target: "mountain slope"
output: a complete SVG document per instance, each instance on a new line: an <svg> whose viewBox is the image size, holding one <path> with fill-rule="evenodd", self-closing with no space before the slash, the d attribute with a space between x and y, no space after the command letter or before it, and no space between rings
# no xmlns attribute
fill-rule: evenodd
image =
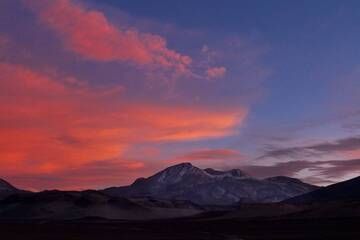
<svg viewBox="0 0 360 240"><path fill-rule="evenodd" d="M183 163L168 168L148 178L142 178L135 181L132 185L124 187L116 187L105 189L104 192L113 196L135 197L141 197L148 196L160 199L175 199L188 200L200 205L231 205L240 202L276 202L315 190L318 187L301 182L296 179L285 177L272 178L261 180L253 178L244 173L240 169L235 169L228 171L220 171L209 169L202 170L188 163Z"/></svg>
<svg viewBox="0 0 360 240"><path fill-rule="evenodd" d="M342 182L331 185L306 194L289 199L284 202L288 203L316 203L336 201L341 201L356 200L360 201L360 176L355 178Z"/></svg>

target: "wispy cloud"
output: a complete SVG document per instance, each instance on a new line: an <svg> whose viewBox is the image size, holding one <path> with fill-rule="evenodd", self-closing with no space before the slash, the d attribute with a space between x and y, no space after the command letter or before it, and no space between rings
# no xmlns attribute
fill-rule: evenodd
<svg viewBox="0 0 360 240"><path fill-rule="evenodd" d="M224 67L211 67L213 68L209 68L206 70L206 74L209 79L213 79L220 78L224 77L226 73L226 68Z"/></svg>
<svg viewBox="0 0 360 240"><path fill-rule="evenodd" d="M239 159L243 156L237 151L230 149L207 149L205 150L199 150L188 153L182 156L177 157L176 160L179 161L187 161L206 160L224 160L236 158Z"/></svg>
<svg viewBox="0 0 360 240"><path fill-rule="evenodd" d="M277 148L266 151L264 155L261 156L257 159L272 158L295 158L300 157L317 156L325 154L330 154L336 152L347 152L356 150L360 150L360 137L356 136L355 137L351 137L337 140L332 142L325 142L317 144L306 146L297 147L281 148Z"/></svg>
<svg viewBox="0 0 360 240"><path fill-rule="evenodd" d="M60 36L66 47L70 50L88 59L99 61L129 61L138 64L147 64L167 68L171 68L179 73L183 73L187 72L192 60L191 57L181 54L168 48L166 39L158 35L147 33L143 33L134 28L120 28L111 23L107 17L101 12L97 10L88 9L83 5L70 0L32 0L23 2L38 14L40 20Z"/></svg>
<svg viewBox="0 0 360 240"><path fill-rule="evenodd" d="M129 63L147 72L147 76L151 78L166 78L170 85L174 84L171 78L210 79L221 79L226 77L230 67L220 61L213 61L219 58L207 46L206 50L201 49L201 57L197 54L186 53L169 47L165 36L145 31L136 26L129 26L120 18L116 18L115 21L107 16L105 12L88 6L85 1L63 0L32 0L28 1L22 0L23 4L35 14L43 26L55 33L67 50L80 56L86 60L90 60L96 62L108 62ZM232 48L232 55L241 49L243 55L248 55L247 51L243 47L233 46L223 43L219 48ZM244 62L238 65L246 65L252 63L256 59L244 59Z"/></svg>
<svg viewBox="0 0 360 240"><path fill-rule="evenodd" d="M99 89L72 77L64 77L56 74L50 75L22 65L7 63L2 62L0 66L0 94L2 98L0 105L0 113L3 117L0 122L1 135L0 142L0 174L53 174L84 165L103 159L118 159L124 174L129 168L140 167L142 163L123 162L125 149L139 143L148 143L190 141L228 136L234 134L247 115L247 108L242 108L223 110L212 110L202 107L174 105L170 106L146 102L129 103L121 100L121 93L111 91L105 88Z"/></svg>
<svg viewBox="0 0 360 240"><path fill-rule="evenodd" d="M299 177L297 174L303 170L308 170L316 172L312 176L303 177L304 180L315 184L327 184L347 176L349 174L356 175L360 175L360 159L352 159L350 160L343 160L321 161L293 161L277 163L269 166L243 166L242 168L246 171L255 176L260 177L266 177L284 175L284 176Z"/></svg>

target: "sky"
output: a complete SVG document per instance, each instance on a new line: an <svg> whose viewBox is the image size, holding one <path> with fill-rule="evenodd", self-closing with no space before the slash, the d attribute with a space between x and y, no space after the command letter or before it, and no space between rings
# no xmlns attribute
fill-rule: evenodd
<svg viewBox="0 0 360 240"><path fill-rule="evenodd" d="M320 1L202 0L195 1L185 0L1 0L0 5L0 176L19 187L32 190L55 189L98 189L129 184L139 177L146 177L166 167L183 162L189 162L202 168L230 169L239 168L258 178L281 175L295 177L314 184L326 185L360 175L360 51L359 45L360 2L327 0Z"/></svg>

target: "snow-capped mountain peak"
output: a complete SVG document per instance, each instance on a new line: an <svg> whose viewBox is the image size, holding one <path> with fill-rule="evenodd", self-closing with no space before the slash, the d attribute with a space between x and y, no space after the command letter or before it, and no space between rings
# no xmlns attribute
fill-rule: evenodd
<svg viewBox="0 0 360 240"><path fill-rule="evenodd" d="M318 187L292 180L291 182L287 177L263 180L257 179L249 176L239 169L235 169L226 171L220 171L209 168L203 170L194 166L190 163L182 163L167 168L150 177L139 179L129 186L108 188L103 191L114 196L137 197L152 197L162 199L188 200L197 204L212 205L222 205L235 204L239 202L274 202L279 201L311 191Z"/></svg>
<svg viewBox="0 0 360 240"><path fill-rule="evenodd" d="M167 168L155 175L153 177L160 183L172 184L180 181L187 177L194 176L204 176L205 174L202 170L194 166L190 163L181 163Z"/></svg>

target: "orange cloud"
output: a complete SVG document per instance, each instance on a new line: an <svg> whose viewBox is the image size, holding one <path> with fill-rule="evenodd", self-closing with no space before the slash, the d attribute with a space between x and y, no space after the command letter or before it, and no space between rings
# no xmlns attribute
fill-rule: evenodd
<svg viewBox="0 0 360 240"><path fill-rule="evenodd" d="M42 73L21 65L0 63L0 116L0 176L14 176L44 174L53 175L66 173L72 169L81 169L90 165L94 162L100 162L112 159L117 163L119 174L123 174L124 180L130 170L140 170L147 167L143 161L126 160L125 149L140 143L150 143L176 141L188 141L227 136L235 133L237 128L242 123L248 111L244 108L224 110L210 109L192 106L170 106L140 102L130 104L117 97L122 88L116 91L105 88L100 89L89 85L85 82L71 77L62 77ZM102 184L113 183L110 178L102 179ZM86 175L84 170L84 179L91 176Z"/></svg>
<svg viewBox="0 0 360 240"><path fill-rule="evenodd" d="M235 126L243 121L247 114L247 110L243 108L236 110L210 111L195 107L161 107L146 105L138 105L130 108L128 112L141 118L136 120L149 127L148 132L151 133L151 139L155 141L190 140L194 140L213 137L220 137L234 134L234 126ZM156 132L152 131L156 128Z"/></svg>
<svg viewBox="0 0 360 240"><path fill-rule="evenodd" d="M37 13L41 21L60 36L68 49L86 58L101 61L130 61L139 64L146 64L155 65L167 68L171 68L180 73L186 73L192 60L189 56L183 55L175 51L168 48L166 40L160 36L147 33L142 33L133 28L129 29L117 27L110 22L102 12L89 9L82 5L68 0L33 0L24 2L28 7Z"/></svg>
<svg viewBox="0 0 360 240"><path fill-rule="evenodd" d="M0 112L3 118L0 125L1 133L0 143L1 147L0 159L3 164L2 168L17 171L33 171L48 172L71 165L80 164L91 160L91 158L102 159L112 157L120 153L125 145L108 141L108 137L100 131L91 131L92 135L86 132L87 126L80 128L81 122L92 114L91 110L85 104L97 101L96 93L84 89L81 91L52 78L19 65L0 63L0 70L1 74L0 81L1 92ZM75 134L76 144L72 144L63 140L62 136ZM82 139L81 134L88 135L89 139ZM24 166L20 170L18 166Z"/></svg>
<svg viewBox="0 0 360 240"><path fill-rule="evenodd" d="M220 78L224 77L226 73L226 68L224 67L211 67L213 68L209 68L206 70L206 74L209 79Z"/></svg>

